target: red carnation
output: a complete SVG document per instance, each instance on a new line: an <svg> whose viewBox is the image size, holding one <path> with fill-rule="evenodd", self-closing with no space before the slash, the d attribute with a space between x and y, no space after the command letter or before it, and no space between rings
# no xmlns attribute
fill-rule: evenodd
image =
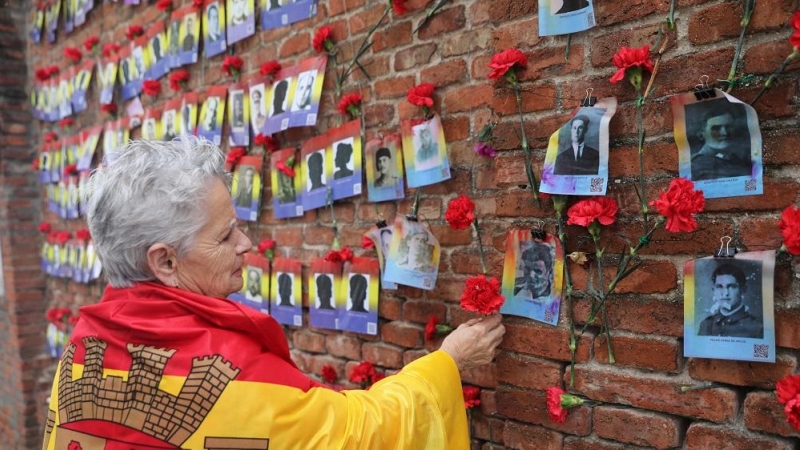
<svg viewBox="0 0 800 450"><path fill-rule="evenodd" d="M58 140L58 135L54 132L49 132L44 135L44 140L47 144L48 143Z"/></svg>
<svg viewBox="0 0 800 450"><path fill-rule="evenodd" d="M38 231L42 233L49 233L52 231L52 227L50 223L48 222L41 222L38 226Z"/></svg>
<svg viewBox="0 0 800 450"><path fill-rule="evenodd" d="M264 63L260 66L260 75L268 77L271 79L283 68L280 63L274 60L271 60Z"/></svg>
<svg viewBox="0 0 800 450"><path fill-rule="evenodd" d="M333 49L333 29L329 26L321 26L316 32L313 38L313 47L318 54L325 51L330 53Z"/></svg>
<svg viewBox="0 0 800 450"><path fill-rule="evenodd" d="M172 0L159 0L156 4L156 8L162 11L168 12L172 10L173 6L173 4Z"/></svg>
<svg viewBox="0 0 800 450"><path fill-rule="evenodd" d="M352 371L349 377L349 380L354 383L360 384L363 389L373 384L384 377L376 371L372 363L366 361L357 365Z"/></svg>
<svg viewBox="0 0 800 450"><path fill-rule="evenodd" d="M107 113L111 115L116 115L117 111L118 111L117 108L116 104L112 103L108 103L110 104L105 104L101 105L101 111Z"/></svg>
<svg viewBox="0 0 800 450"><path fill-rule="evenodd" d="M223 62L222 67L223 72L230 76L234 77L234 79L238 80L239 75L243 66L244 62L239 56L233 55L229 55L224 58Z"/></svg>
<svg viewBox="0 0 800 450"><path fill-rule="evenodd" d="M348 247L343 247L339 252L343 261L348 262L352 262L354 255L353 251Z"/></svg>
<svg viewBox="0 0 800 450"><path fill-rule="evenodd" d="M276 139L271 136L265 135L259 132L254 139L254 144L260 146L264 147L267 151L273 152L277 150L278 146Z"/></svg>
<svg viewBox="0 0 800 450"><path fill-rule="evenodd" d="M326 365L322 367L321 374L322 378L326 383L331 384L335 382L338 377L338 375L334 367L330 365Z"/></svg>
<svg viewBox="0 0 800 450"><path fill-rule="evenodd" d="M465 287L460 300L460 304L462 309L488 315L498 311L506 299L500 294L500 281L493 277L487 279L485 275L477 275L467 279L465 283Z"/></svg>
<svg viewBox="0 0 800 450"><path fill-rule="evenodd" d="M169 76L169 86L172 91L179 92L185 89L190 77L189 71L182 69L171 72Z"/></svg>
<svg viewBox="0 0 800 450"><path fill-rule="evenodd" d="M407 93L407 98L408 102L417 106L425 108L431 108L435 102L432 97L435 87L432 83L422 83L411 88Z"/></svg>
<svg viewBox="0 0 800 450"><path fill-rule="evenodd" d="M36 79L42 82L48 80L49 78L49 74L46 69L47 68L38 68L40 69L36 69L35 74Z"/></svg>
<svg viewBox="0 0 800 450"><path fill-rule="evenodd" d="M155 97L159 95L161 91L161 83L156 80L148 79L143 81L142 88L142 92L148 96Z"/></svg>
<svg viewBox="0 0 800 450"><path fill-rule="evenodd" d="M797 396L800 395L800 374L793 375L788 375L776 383L776 393L779 403L784 404L784 405Z"/></svg>
<svg viewBox="0 0 800 450"><path fill-rule="evenodd" d="M654 66L650 59L649 46L646 45L640 48L630 48L623 46L613 57L612 62L618 69L610 80L613 83L617 83L622 80L627 76L629 80L637 90L641 90L642 74L642 68L652 73Z"/></svg>
<svg viewBox="0 0 800 450"><path fill-rule="evenodd" d="M615 222L618 209L618 204L614 199L607 197L594 197L581 200L569 208L567 212L568 216L568 224L579 225L585 227L595 224L596 221L603 225L610 225Z"/></svg>
<svg viewBox="0 0 800 450"><path fill-rule="evenodd" d="M276 164L276 168L281 172L289 177L293 178L295 176L295 172L292 166L293 162L291 165L285 161L278 161ZM289 161L288 158L287 161Z"/></svg>
<svg viewBox="0 0 800 450"><path fill-rule="evenodd" d="M366 249L371 249L375 247L375 244L373 240L366 236L362 236L361 248Z"/></svg>
<svg viewBox="0 0 800 450"><path fill-rule="evenodd" d="M493 55L489 65L492 70L488 76L491 79L498 79L504 76L508 73L507 77L512 84L516 83L516 71L513 70L509 72L513 67L526 68L527 64L527 57L519 49L510 48Z"/></svg>
<svg viewBox="0 0 800 450"><path fill-rule="evenodd" d="M114 43L108 43L103 46L103 48L102 52L103 56L107 58L115 54L120 50L120 46L118 44Z"/></svg>
<svg viewBox="0 0 800 450"><path fill-rule="evenodd" d="M463 386L462 389L464 401L465 408L468 410L480 405L481 403L480 397L481 389L475 386Z"/></svg>
<svg viewBox="0 0 800 450"><path fill-rule="evenodd" d="M546 392L547 409L551 420L556 423L564 423L568 414L567 410L562 408L561 403L561 395L565 393L563 390L557 387L549 387Z"/></svg>
<svg viewBox="0 0 800 450"><path fill-rule="evenodd" d="M360 115L360 107L362 100L362 94L358 93L354 93L343 96L337 106L338 111L343 115L349 114L354 118L358 118Z"/></svg>
<svg viewBox="0 0 800 450"><path fill-rule="evenodd" d="M276 241L272 239L268 238L261 241L258 245L258 253L262 254L272 261L274 254L274 250L276 243Z"/></svg>
<svg viewBox="0 0 800 450"><path fill-rule="evenodd" d="M138 37L143 35L144 31L142 27L138 25L130 25L127 30L125 34L128 40L133 40Z"/></svg>
<svg viewBox="0 0 800 450"><path fill-rule="evenodd" d="M790 43L796 48L800 49L800 11L795 12L790 21L790 23L793 29L793 33L790 38Z"/></svg>
<svg viewBox="0 0 800 450"><path fill-rule="evenodd" d="M406 0L391 0L391 5L396 15L402 15L409 11L409 8L404 4L408 1Z"/></svg>
<svg viewBox="0 0 800 450"><path fill-rule="evenodd" d="M91 36L86 39L83 43L84 48L88 52L94 52L99 44L99 40L98 36L94 35L96 36Z"/></svg>
<svg viewBox="0 0 800 450"><path fill-rule="evenodd" d="M658 198L649 204L656 208L659 213L667 219L666 227L667 231L674 232L691 232L697 229L697 223L693 215L703 211L704 207L704 196L702 191L694 190L694 182L681 178L671 180L668 190L660 194Z"/></svg>
<svg viewBox="0 0 800 450"><path fill-rule="evenodd" d="M340 263L343 261L342 256L339 251L335 250L331 250L324 256L324 260L330 262L336 263Z"/></svg>
<svg viewBox="0 0 800 450"><path fill-rule="evenodd" d="M778 226L783 236L785 249L790 253L794 255L800 255L800 209L790 205L782 213Z"/></svg>
<svg viewBox="0 0 800 450"><path fill-rule="evenodd" d="M70 232L66 231L55 232L55 239L54 237L55 242L61 245L65 243L69 240L71 236Z"/></svg>
<svg viewBox="0 0 800 450"><path fill-rule="evenodd" d="M66 177L77 173L77 168L76 164L69 164L64 167L63 171L63 175Z"/></svg>
<svg viewBox="0 0 800 450"><path fill-rule="evenodd" d="M91 235L89 229L85 228L84 228L77 230L75 234L76 238L82 240L87 240L91 238Z"/></svg>
<svg viewBox="0 0 800 450"><path fill-rule="evenodd" d="M59 120L58 125L62 128L67 128L71 127L74 123L73 119L69 117Z"/></svg>
<svg viewBox="0 0 800 450"><path fill-rule="evenodd" d="M203 5L204 1L205 0L193 0L193 4L192 2L193 7L197 9L201 9Z"/></svg>
<svg viewBox="0 0 800 450"><path fill-rule="evenodd" d="M247 153L246 149L243 147L233 147L229 152L226 159L227 163L232 167L236 166L239 162Z"/></svg>
<svg viewBox="0 0 800 450"><path fill-rule="evenodd" d="M76 47L69 46L64 48L63 53L64 57L70 60L74 63L80 62L82 58L82 54L80 50Z"/></svg>
<svg viewBox="0 0 800 450"><path fill-rule="evenodd" d="M49 66L44 69L48 75L48 78L52 78L56 76L60 73L60 69L59 67L55 65L50 65L52 66Z"/></svg>
<svg viewBox="0 0 800 450"><path fill-rule="evenodd" d="M462 194L455 199L454 199L449 202L445 216L446 220L452 229L456 230L460 230L468 228L474 222L475 218L474 212L475 206L468 196Z"/></svg>
<svg viewBox="0 0 800 450"><path fill-rule="evenodd" d="M428 320L425 327L425 340L429 341L433 339L438 336L443 336L447 334L453 330L453 328L445 324L439 323L439 319L435 316L431 315Z"/></svg>
<svg viewBox="0 0 800 450"><path fill-rule="evenodd" d="M32 167L34 171L38 171L40 162L38 157L32 161Z"/></svg>

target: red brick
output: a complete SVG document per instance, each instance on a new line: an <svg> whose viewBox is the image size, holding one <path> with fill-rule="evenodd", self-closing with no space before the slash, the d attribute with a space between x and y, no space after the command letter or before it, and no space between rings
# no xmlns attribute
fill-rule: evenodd
<svg viewBox="0 0 800 450"><path fill-rule="evenodd" d="M465 370L461 374L463 383L475 385L484 388L493 388L497 387L496 366L493 362L490 364L484 365Z"/></svg>
<svg viewBox="0 0 800 450"><path fill-rule="evenodd" d="M465 8L462 4L448 9L442 9L434 16L417 33L420 39L428 39L441 36L443 34L460 29L464 26L466 21L465 14Z"/></svg>
<svg viewBox="0 0 800 450"><path fill-rule="evenodd" d="M437 47L437 45L433 43L419 45L398 51L395 55L394 69L399 72L407 69L419 67L429 63Z"/></svg>
<svg viewBox="0 0 800 450"><path fill-rule="evenodd" d="M507 421L505 427L503 437L504 442L507 448L525 450L562 450L563 435L543 427L525 425L510 421Z"/></svg>
<svg viewBox="0 0 800 450"><path fill-rule="evenodd" d="M607 26L621 22L626 22L644 17L657 12L660 13L667 12L669 7L669 2L663 1L659 1L655 2L647 0L634 0L626 2L612 2L608 3L602 2L594 6L597 23Z"/></svg>
<svg viewBox="0 0 800 450"><path fill-rule="evenodd" d="M488 105L492 98L493 92L492 86L488 85L480 85L478 86L470 86L453 90L449 90L446 94L441 108L449 113L469 111L479 107Z"/></svg>
<svg viewBox="0 0 800 450"><path fill-rule="evenodd" d="M298 35L287 38L284 40L280 48L279 57L282 58L286 58L303 52L307 50L311 47L310 37L306 32Z"/></svg>
<svg viewBox="0 0 800 450"><path fill-rule="evenodd" d="M677 288L677 272L672 262L666 261L645 261L633 273L621 281L614 292L618 294L631 293L665 293ZM589 271L596 287L597 282L597 269L593 264L589 269L584 269L570 262L570 272L572 276L573 286L578 290L586 290L588 286ZM609 285L615 274L616 261L606 260L604 270L605 287Z"/></svg>
<svg viewBox="0 0 800 450"><path fill-rule="evenodd" d="M544 391L523 390L501 385L497 389L495 394L499 413L505 417L530 424L546 426L551 429L575 435L586 436L591 433L591 417L592 407L585 405L571 410L564 423L555 423L549 417L546 405L546 396Z"/></svg>
<svg viewBox="0 0 800 450"><path fill-rule="evenodd" d="M343 357L352 360L361 360L361 343L356 337L339 334L337 335L331 335L326 337L326 346L328 353L334 356Z"/></svg>
<svg viewBox="0 0 800 450"><path fill-rule="evenodd" d="M752 46L744 53L743 60L745 73L761 74L772 74L792 52L793 48L788 39L781 41L772 41ZM784 73L798 69L797 59L788 65Z"/></svg>
<svg viewBox="0 0 800 450"><path fill-rule="evenodd" d="M794 310L775 310L775 322L776 344L779 347L791 348L796 349L800 348L800 311Z"/></svg>
<svg viewBox="0 0 800 450"><path fill-rule="evenodd" d="M762 431L771 434L775 434L788 437L800 437L800 433L796 430L787 422L783 407L777 400L774 392L759 392L757 391L748 393L744 403L744 423L747 428L754 431Z"/></svg>
<svg viewBox="0 0 800 450"><path fill-rule="evenodd" d="M622 373L610 368L597 369L576 365L574 390L592 399L607 402L677 415L697 418L719 423L731 422L735 419L739 406L735 390L720 387L691 391L684 393L680 392L681 381L658 375L647 375L643 373ZM564 378L569 379L569 368Z"/></svg>
<svg viewBox="0 0 800 450"><path fill-rule="evenodd" d="M795 357L785 354L778 354L775 363L766 363L693 358L689 359L688 368L689 374L693 379L713 381L740 386L750 386L773 389L778 380L793 373L798 365Z"/></svg>
<svg viewBox="0 0 800 450"><path fill-rule="evenodd" d="M771 88L767 90L755 106L759 119L762 123L767 120L794 116L797 92L797 86L790 81L789 77L784 76L777 81ZM743 101L748 103L752 101L762 87L756 85L741 89L736 93L736 97Z"/></svg>
<svg viewBox="0 0 800 450"><path fill-rule="evenodd" d="M380 337L385 342L407 348L414 348L422 345L423 334L420 328L398 321L394 321L388 323L382 324L380 328Z"/></svg>
<svg viewBox="0 0 800 450"><path fill-rule="evenodd" d="M662 62L657 75L656 83L658 88L657 93L660 96L668 95L686 91L698 84L701 76L708 75L711 80L726 79L730 70L730 66L734 51L733 46L723 48L702 53L698 53L672 58L665 58ZM672 123L671 114L667 114Z"/></svg>
<svg viewBox="0 0 800 450"><path fill-rule="evenodd" d="M567 437L564 442L563 450L635 450L642 449L642 447L627 445L616 444L608 441L603 441L592 437L585 438Z"/></svg>
<svg viewBox="0 0 800 450"><path fill-rule="evenodd" d="M449 143L465 139L469 137L470 125L469 117L464 116L452 116L442 120L442 126L445 136L446 141Z"/></svg>
<svg viewBox="0 0 800 450"><path fill-rule="evenodd" d="M726 427L718 426L702 423L694 423L690 425L686 435L686 444L684 448L688 450L704 450L708 449L723 450L738 450L748 448L763 450L789 450L794 448L794 445L789 441L748 433L739 432Z"/></svg>
<svg viewBox="0 0 800 450"><path fill-rule="evenodd" d="M400 318L402 305L400 300L396 298L389 297L385 295L380 296L379 308L378 313L379 317L389 320L397 320Z"/></svg>
<svg viewBox="0 0 800 450"><path fill-rule="evenodd" d="M493 46L498 52L509 48L523 49L536 46L542 38L539 37L538 18L532 18L516 22L504 24L491 31L494 41ZM493 3L492 7L496 7Z"/></svg>
<svg viewBox="0 0 800 450"><path fill-rule="evenodd" d="M326 338L324 335L312 332L308 330L295 330L292 335L292 341L295 348L315 353L323 353L326 349Z"/></svg>
<svg viewBox="0 0 800 450"><path fill-rule="evenodd" d="M506 331L503 341L500 345L501 349L508 350L549 359L564 361L570 361L571 355L568 347L569 341L569 334L568 330L514 318L513 319L505 318L504 323ZM576 361L580 362L588 360L593 335L587 331L578 342L576 357Z"/></svg>
<svg viewBox="0 0 800 450"><path fill-rule="evenodd" d="M558 363L546 360L508 352L501 352L496 359L499 383L505 383L524 388L544 390L551 386L559 385L563 374L563 363ZM531 374L537 374L533 378Z"/></svg>
<svg viewBox="0 0 800 450"><path fill-rule="evenodd" d="M683 308L682 299L677 302L673 300L665 300L653 298L641 298L644 296L634 296L620 295L608 300L606 306L609 319L609 324L612 330L619 331L623 330L643 334L683 337ZM575 323L584 324L590 312L590 305L588 301L576 301L575 310ZM601 320L602 314L599 314L597 321Z"/></svg>
<svg viewBox="0 0 800 450"><path fill-rule="evenodd" d="M365 4L365 0L330 0L327 5L328 9L328 16L336 16L361 7Z"/></svg>
<svg viewBox="0 0 800 450"><path fill-rule="evenodd" d="M421 324L426 324L431 315L437 317L441 323L446 323L446 308L444 304L436 301L408 300L403 303L402 308L402 316L404 320Z"/></svg>
<svg viewBox="0 0 800 450"><path fill-rule="evenodd" d="M386 7L382 4L376 5L370 5L369 9L366 9L351 16L348 22L349 24L350 35L354 36L369 29L374 26L383 15ZM361 39L357 41L360 46ZM384 19L384 23L386 23L387 19Z"/></svg>
<svg viewBox="0 0 800 450"><path fill-rule="evenodd" d="M616 363L622 366L627 366L664 372L675 372L679 371L678 360L682 356L681 345L676 339L668 338L653 339L644 337L619 335L613 332L611 341ZM595 339L594 345L594 353L597 360L606 363L608 362L608 347L606 343L605 334Z"/></svg>
<svg viewBox="0 0 800 450"><path fill-rule="evenodd" d="M369 361L376 365L388 368L401 368L403 365L402 350L394 346L387 345L382 343L364 343L362 346L362 356L365 361Z"/></svg>
<svg viewBox="0 0 800 450"><path fill-rule="evenodd" d="M398 76L385 80L379 80L374 83L374 89L377 99L385 99L405 97L409 89L416 85L415 76Z"/></svg>
<svg viewBox="0 0 800 450"><path fill-rule="evenodd" d="M495 0L492 3L488 11L490 20L495 23L504 22L534 14L538 11L536 3L530 2L521 2L513 0Z"/></svg>
<svg viewBox="0 0 800 450"><path fill-rule="evenodd" d="M395 24L390 24L377 30L373 36L372 43L373 41L372 52L379 52L385 49L393 49L411 43L413 35L412 34L411 22L402 22Z"/></svg>
<svg viewBox="0 0 800 450"><path fill-rule="evenodd" d="M426 82L434 84L438 88L459 82L466 78L467 70L466 61L459 59L455 59L441 62L428 68L423 69L420 73L420 78L421 82Z"/></svg>
<svg viewBox="0 0 800 450"><path fill-rule="evenodd" d="M734 213L748 211L759 211L782 210L795 203L800 186L797 182L787 179L768 178L764 180L764 194L756 196L737 197L714 199L706 199L705 212L716 212L723 211L729 213Z"/></svg>
<svg viewBox="0 0 800 450"><path fill-rule="evenodd" d="M614 55L619 51L622 46L638 48L649 44L652 56L659 50L651 47L657 40L659 31L662 27L662 22L659 23L633 29L625 29L606 34L593 39L591 43L591 62L593 67L608 67L612 66L612 60ZM677 40L677 30L670 30L665 36L668 41L667 50L675 47Z"/></svg>
<svg viewBox="0 0 800 450"><path fill-rule="evenodd" d="M551 82L546 82L535 85L524 84L522 88L521 96L522 100L521 104L523 113L553 109L556 105L556 86ZM502 115L518 117L518 107L514 91L510 89L496 89L492 101L492 108L495 113Z"/></svg>
<svg viewBox="0 0 800 450"><path fill-rule="evenodd" d="M468 53L480 51L488 49L492 40L491 30L484 28L461 31L452 33L449 36L443 37L439 49L442 57L444 58L463 55Z"/></svg>
<svg viewBox="0 0 800 450"><path fill-rule="evenodd" d="M680 419L653 413L608 406L596 406L593 412L593 425L595 434L602 438L614 440L628 444L664 449L676 447L680 445L682 431Z"/></svg>

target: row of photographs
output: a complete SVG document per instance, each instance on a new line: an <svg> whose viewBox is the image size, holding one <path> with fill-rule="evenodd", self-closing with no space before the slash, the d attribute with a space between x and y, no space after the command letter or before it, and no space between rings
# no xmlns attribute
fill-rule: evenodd
<svg viewBox="0 0 800 450"><path fill-rule="evenodd" d="M158 43L157 50L172 54L179 48L185 51L190 49L197 55L200 39L200 26L202 22L202 34L206 58L220 54L230 45L255 34L257 12L256 0L204 0L200 9L190 5L172 11L167 35ZM47 43L55 43L60 15L63 19L62 29L66 33L70 33L77 27L86 23L90 12L95 8L95 0L52 0L43 3L44 7L34 8L31 14L30 39L34 42L42 42L42 36ZM259 0L261 25L262 30L274 29L317 16L317 0ZM139 4L139 0L125 0L125 4ZM168 42L168 46L163 46L164 38Z"/></svg>
<svg viewBox="0 0 800 450"><path fill-rule="evenodd" d="M102 271L102 265L97 255L92 241L74 238L61 243L48 236L43 244L40 252L41 268L43 272L51 276L71 279L76 282L86 284L99 278Z"/></svg>

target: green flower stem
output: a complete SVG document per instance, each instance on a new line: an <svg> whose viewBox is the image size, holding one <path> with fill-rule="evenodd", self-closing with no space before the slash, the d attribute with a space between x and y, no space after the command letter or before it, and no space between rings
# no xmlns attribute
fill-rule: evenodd
<svg viewBox="0 0 800 450"><path fill-rule="evenodd" d="M473 435L473 429L472 412L472 408L468 408L470 409L467 409L468 423L468 435L470 444L470 448L471 446Z"/></svg>
<svg viewBox="0 0 800 450"><path fill-rule="evenodd" d="M800 54L800 50L796 46L793 51L783 62L779 67L767 80L762 88L755 97L750 103L751 106L756 105L755 104L761 97L774 83L778 76L784 71L788 64L795 60Z"/></svg>
<svg viewBox="0 0 800 450"><path fill-rule="evenodd" d="M478 223L478 219L476 216L474 222L473 220L473 225L475 229L477 236L479 246L479 250L482 269L484 275L487 274L487 267L485 259L484 251L482 243L482 235L481 230Z"/></svg>
<svg viewBox="0 0 800 450"><path fill-rule="evenodd" d="M336 81L336 89L337 99L341 98L342 87L347 78L351 75L354 70L358 68L369 78L368 74L360 64L359 59L371 46L370 38L381 24L392 9L392 7L388 5L383 14L380 18L368 31L360 45L358 50L354 55L349 64L340 75Z"/></svg>
<svg viewBox="0 0 800 450"><path fill-rule="evenodd" d="M641 92L641 88L637 88L637 93L638 97L636 103L637 133L637 142L639 158L640 182L640 208L643 219L643 224L644 230L648 229L648 210L646 189L647 185L645 173L644 148L645 133L643 119L643 106L645 99Z"/></svg>
<svg viewBox="0 0 800 450"><path fill-rule="evenodd" d="M448 0L440 0L433 8L429 9L426 15L418 26L414 30L415 34L417 32L432 19L435 14L441 9Z"/></svg>
<svg viewBox="0 0 800 450"><path fill-rule="evenodd" d="M680 387L680 390L682 393L690 391L706 389L714 387L714 383L706 383L701 385L689 386L685 385Z"/></svg>
<svg viewBox="0 0 800 450"><path fill-rule="evenodd" d="M574 33L571 33L567 35L567 41L566 43L564 55L565 61L569 61L570 54L571 50L571 45L573 34Z"/></svg>
<svg viewBox="0 0 800 450"><path fill-rule="evenodd" d="M671 0L669 11L666 21L669 28L670 29L674 29L676 24L675 22L674 15L675 8L676 4L676 0Z"/></svg>
<svg viewBox="0 0 800 450"><path fill-rule="evenodd" d="M537 182L531 166L532 162L532 155L529 146L524 125L524 121L522 109L522 104L521 89L519 84L514 76L515 80L512 84L515 93L518 109L521 133L521 143L525 156L525 167L528 183L530 187L537 205L541 210L541 204L538 193Z"/></svg>
<svg viewBox="0 0 800 450"><path fill-rule="evenodd" d="M591 234L595 249L595 255L597 263L598 279L598 283L599 291L602 307L600 308L603 312L603 319L604 323L603 327L606 335L606 340L610 363L614 365L615 361L611 339L610 330L608 324L608 316L605 307L605 303L606 295L604 291L603 268L603 251L600 246L599 227L595 228L590 226L590 234Z"/></svg>
<svg viewBox="0 0 800 450"><path fill-rule="evenodd" d="M417 220L418 214L419 202L420 198L421 188L418 188L415 194L414 203L413 201L411 213L409 214L410 218L413 218L413 220Z"/></svg>
<svg viewBox="0 0 800 450"><path fill-rule="evenodd" d="M569 347L571 355L570 366L570 388L574 386L575 374L574 368L576 359L577 340L575 332L572 296L573 286L568 262L565 261L564 268L564 282L565 286L564 295L567 304L569 321L569 330L570 334L569 343ZM566 233L565 234L566 221L563 212L556 210L557 224L557 238L562 249L562 252L565 252Z"/></svg>
<svg viewBox="0 0 800 450"><path fill-rule="evenodd" d="M745 34L755 7L756 0L744 0L744 6L743 17L741 21L741 28L739 37L737 43L734 56L728 78L727 79L727 87L726 92L730 92L734 85L735 76L743 45Z"/></svg>

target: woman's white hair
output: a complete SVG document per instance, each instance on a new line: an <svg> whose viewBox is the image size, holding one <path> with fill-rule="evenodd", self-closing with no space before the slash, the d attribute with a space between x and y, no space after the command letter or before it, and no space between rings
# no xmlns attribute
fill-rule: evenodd
<svg viewBox="0 0 800 450"><path fill-rule="evenodd" d="M95 170L83 194L87 202L87 218L90 231L109 284L114 287L128 287L137 282L156 280L148 267L147 252L150 246L157 243L164 243L173 247L180 259L191 249L195 235L209 220L205 208L205 200L213 179L219 179L229 186L230 176L224 166L224 158L220 149L206 140L193 137L183 137L169 142L147 141L142 140L132 141L120 152L112 155L106 166Z"/></svg>

